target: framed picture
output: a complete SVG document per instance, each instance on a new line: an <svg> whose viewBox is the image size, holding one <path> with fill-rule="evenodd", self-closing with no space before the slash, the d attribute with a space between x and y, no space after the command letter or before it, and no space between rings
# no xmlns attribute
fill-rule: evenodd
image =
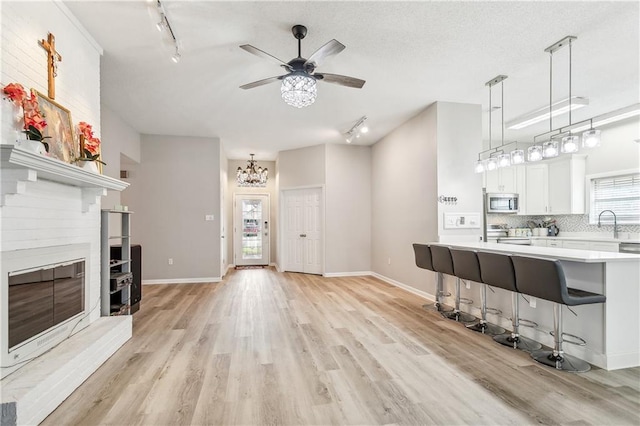
<svg viewBox="0 0 640 426"><path fill-rule="evenodd" d="M37 97L37 102L47 124L43 132L43 136L49 136L52 138L46 140L49 145L49 155L62 161L70 163L79 156L79 148L74 141L73 128L70 111L36 90L32 89L32 91Z"/></svg>

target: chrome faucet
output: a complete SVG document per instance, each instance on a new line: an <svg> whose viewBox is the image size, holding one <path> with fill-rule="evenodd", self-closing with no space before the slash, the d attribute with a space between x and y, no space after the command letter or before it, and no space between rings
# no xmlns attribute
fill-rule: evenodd
<svg viewBox="0 0 640 426"><path fill-rule="evenodd" d="M615 239L619 238L618 237L617 218L615 213L611 210L604 210L599 214L598 219L598 223L597 225L599 229L601 226L601 219L600 219L603 213L608 212L609 212L613 215L614 219L614 226L613 233L614 231L613 238Z"/></svg>

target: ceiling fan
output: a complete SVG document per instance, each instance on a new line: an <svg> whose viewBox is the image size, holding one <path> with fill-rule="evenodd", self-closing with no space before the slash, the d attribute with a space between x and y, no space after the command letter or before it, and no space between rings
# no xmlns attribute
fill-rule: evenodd
<svg viewBox="0 0 640 426"><path fill-rule="evenodd" d="M315 101L317 94L316 84L318 80L354 88L362 88L366 81L342 75L315 72L322 61L341 52L346 47L335 39L328 42L317 50L307 59L301 57L301 40L307 35L307 28L302 25L293 25L292 30L293 35L298 41L298 56L287 63L249 44L239 46L244 50L257 56L271 60L289 72L285 74L260 80L240 86L243 89L249 89L282 80L281 92L283 99L288 104L300 108L310 105Z"/></svg>

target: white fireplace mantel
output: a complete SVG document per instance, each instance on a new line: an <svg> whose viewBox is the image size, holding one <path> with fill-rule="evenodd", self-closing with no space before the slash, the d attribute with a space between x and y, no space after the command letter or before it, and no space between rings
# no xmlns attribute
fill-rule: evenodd
<svg viewBox="0 0 640 426"><path fill-rule="evenodd" d="M91 172L77 166L22 149L13 145L4 144L0 146L0 166L1 178L0 207L5 205L5 200L7 195L24 193L27 182L34 182L41 179L82 188L83 194L83 209L86 211L90 205L96 203L96 197L106 195L106 190L112 190L121 191L127 188L129 184L120 180L107 176Z"/></svg>

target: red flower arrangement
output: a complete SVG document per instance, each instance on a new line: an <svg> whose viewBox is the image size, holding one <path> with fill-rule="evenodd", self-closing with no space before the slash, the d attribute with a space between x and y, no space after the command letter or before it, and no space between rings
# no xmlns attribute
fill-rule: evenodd
<svg viewBox="0 0 640 426"><path fill-rule="evenodd" d="M95 137L93 133L92 125L85 122L78 122L78 133L80 134L81 144L81 153L84 155L77 160L84 161L96 161L106 165L103 161L99 160L100 152L100 146L101 142L99 138Z"/></svg>
<svg viewBox="0 0 640 426"><path fill-rule="evenodd" d="M11 83L3 87L3 94L12 102L16 105L22 106L24 114L24 132L28 139L40 141L44 145L47 152L49 151L49 144L43 140L46 138L50 138L50 136L43 136L42 132L47 125L43 115L39 107L36 94L32 90L28 98L27 93L22 85L17 83Z"/></svg>
<svg viewBox="0 0 640 426"><path fill-rule="evenodd" d="M24 88L21 84L15 83L10 83L3 88L3 92L5 96L17 106L21 106L23 101L26 97L26 92Z"/></svg>

